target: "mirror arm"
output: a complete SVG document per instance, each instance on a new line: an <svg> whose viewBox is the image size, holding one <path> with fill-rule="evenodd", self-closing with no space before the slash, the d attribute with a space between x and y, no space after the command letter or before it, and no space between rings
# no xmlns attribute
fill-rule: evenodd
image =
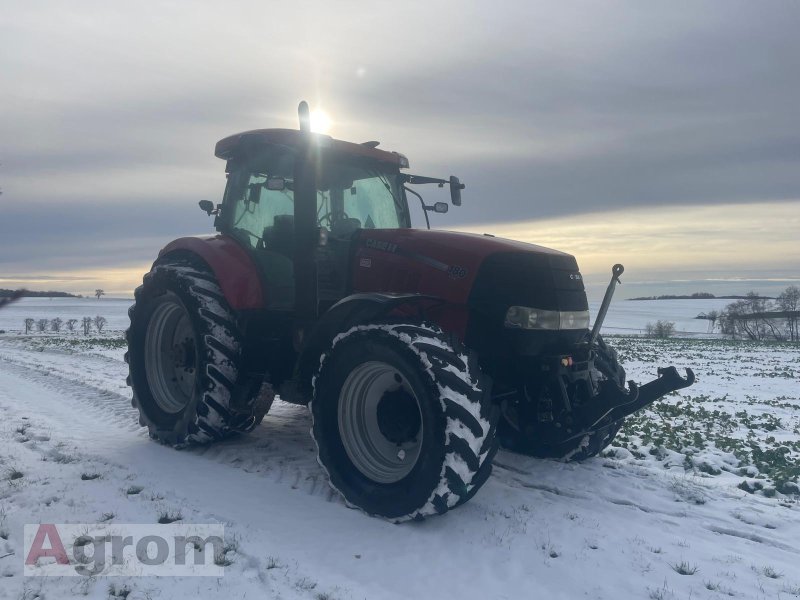
<svg viewBox="0 0 800 600"><path fill-rule="evenodd" d="M404 185L404 190L409 193L413 194L415 196L420 200L423 211L426 221L427 229L430 229L430 224L427 207L421 195L416 192L408 187Z"/></svg>

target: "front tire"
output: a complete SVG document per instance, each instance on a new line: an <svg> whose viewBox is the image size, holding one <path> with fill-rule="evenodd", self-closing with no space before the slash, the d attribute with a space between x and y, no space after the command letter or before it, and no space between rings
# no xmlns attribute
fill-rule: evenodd
<svg viewBox="0 0 800 600"><path fill-rule="evenodd" d="M204 268L183 260L169 260L155 264L135 293L135 304L128 310L131 324L125 335L129 346L124 359L129 365L128 383L133 389L132 405L139 411L141 425L147 426L152 437L162 442L178 446L190 443L206 443L222 439L240 431L250 431L261 421L271 405L274 393L258 379L249 378L243 373L241 352L243 341L234 316L213 275Z"/></svg>
<svg viewBox="0 0 800 600"><path fill-rule="evenodd" d="M471 498L488 478L497 446L495 441L496 413L490 402L490 381L480 373L476 360L459 344L451 340L439 329L430 325L385 323L357 326L338 336L329 352L324 356L314 382L314 395L311 408L313 422L312 433L318 448L318 460L328 473L331 486L341 494L349 505L395 522L441 514Z"/></svg>

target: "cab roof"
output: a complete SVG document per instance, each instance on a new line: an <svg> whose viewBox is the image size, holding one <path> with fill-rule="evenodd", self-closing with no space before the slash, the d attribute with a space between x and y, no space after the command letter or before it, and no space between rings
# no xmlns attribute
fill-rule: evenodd
<svg viewBox="0 0 800 600"><path fill-rule="evenodd" d="M375 148L375 143L360 144L334 139L329 136L317 133L307 133L299 130L274 128L253 130L228 136L217 143L215 149L215 156L225 160L229 160L243 153L247 153L259 146L266 145L278 145L300 147L306 142L307 136L311 136L314 141L319 147L328 149L334 153L360 157L374 160L378 162L402 168L408 168L408 160L404 155Z"/></svg>

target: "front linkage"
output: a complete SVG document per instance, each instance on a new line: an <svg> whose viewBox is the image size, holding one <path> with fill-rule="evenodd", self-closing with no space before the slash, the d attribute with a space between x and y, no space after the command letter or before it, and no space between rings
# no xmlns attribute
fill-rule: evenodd
<svg viewBox="0 0 800 600"><path fill-rule="evenodd" d="M656 400L673 391L691 386L695 380L695 375L690 368L686 368L686 378L681 377L674 366L658 367L658 377L640 387L633 381L628 381L628 391L609 376L609 367L605 362L605 357L599 353L599 333L604 321L617 285L621 283L619 278L625 270L622 264L615 264L612 269L612 277L607 288L588 342L590 360L593 359L597 368L608 376L599 385L599 392L590 402L584 403L574 411L573 419L575 434L569 438L579 437L597 429L604 424L616 422L647 406ZM565 397L565 401L569 404L569 399ZM562 391L566 392L562 383Z"/></svg>
<svg viewBox="0 0 800 600"><path fill-rule="evenodd" d="M623 419L672 391L690 386L696 381L693 371L687 368L684 379L673 366L658 368L658 377L641 386L632 381L625 382L624 370L617 363L616 353L607 346L599 334L617 284L625 268L617 263L612 270L612 278L607 289L593 328L586 341L580 344L571 355L544 357L537 366L545 377L532 375L525 393L539 401L526 406L535 407L536 414L517 414L517 423L525 424L536 440L535 448L519 448L537 455L560 456L564 449L570 449L583 438L602 435L610 442ZM599 440L591 455L599 451L603 442ZM526 413L524 403L517 410Z"/></svg>

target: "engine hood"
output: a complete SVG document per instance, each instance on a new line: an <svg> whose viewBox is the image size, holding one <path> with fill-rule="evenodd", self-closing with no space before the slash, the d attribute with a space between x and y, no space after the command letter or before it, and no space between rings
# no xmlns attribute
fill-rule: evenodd
<svg viewBox="0 0 800 600"><path fill-rule="evenodd" d="M495 287L527 289L531 287L555 289L566 288L579 292L585 302L582 283L575 258L569 254L536 245L485 235L446 231L405 229L383 230L359 230L356 239L356 259L353 277L353 290L359 292L374 291L404 293L415 292L434 295L455 303L467 304L480 275L480 296L471 298L481 304L486 300L483 296L501 291ZM543 308L558 302L552 294Z"/></svg>
<svg viewBox="0 0 800 600"><path fill-rule="evenodd" d="M440 230L428 230L405 229L401 230L366 230L362 231L362 237L370 237L373 233L390 232L397 242L432 249L438 249L443 252L453 252L465 257L480 259L499 252L514 252L531 253L565 257L572 257L568 254L538 245L498 237L488 234L479 234Z"/></svg>

